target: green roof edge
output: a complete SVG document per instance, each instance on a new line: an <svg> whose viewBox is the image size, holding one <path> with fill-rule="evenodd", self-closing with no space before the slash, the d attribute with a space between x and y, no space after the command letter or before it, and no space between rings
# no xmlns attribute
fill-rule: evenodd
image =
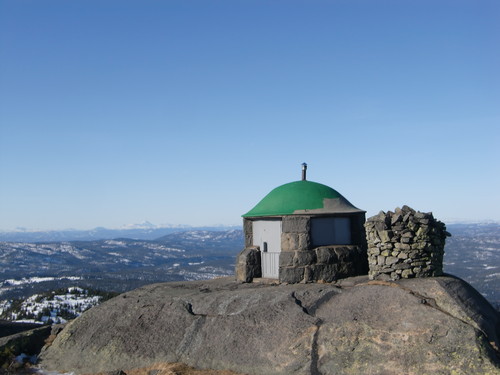
<svg viewBox="0 0 500 375"><path fill-rule="evenodd" d="M299 210L313 210L323 208L324 203L324 199L328 199L343 198L342 195L335 190L325 185L316 182L304 180L299 180L279 186L266 195L257 205L241 217L252 217L273 216L290 215Z"/></svg>

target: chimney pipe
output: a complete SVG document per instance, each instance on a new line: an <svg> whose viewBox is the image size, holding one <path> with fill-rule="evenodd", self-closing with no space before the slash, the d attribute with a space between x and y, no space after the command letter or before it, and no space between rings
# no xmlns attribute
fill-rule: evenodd
<svg viewBox="0 0 500 375"><path fill-rule="evenodd" d="M302 163L302 181L305 181L306 179L307 164L305 163L306 162Z"/></svg>

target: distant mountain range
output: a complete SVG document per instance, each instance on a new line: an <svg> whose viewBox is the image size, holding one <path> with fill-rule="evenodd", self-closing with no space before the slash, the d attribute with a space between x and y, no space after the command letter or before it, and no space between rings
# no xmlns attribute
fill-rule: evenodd
<svg viewBox="0 0 500 375"><path fill-rule="evenodd" d="M0 242L0 299L24 297L38 292L71 286L121 292L143 285L158 282L206 279L233 274L236 254L243 249L243 234L240 228L222 231L196 230L186 230L162 236L154 240L147 240L116 237L89 241L6 241Z"/></svg>
<svg viewBox="0 0 500 375"><path fill-rule="evenodd" d="M132 289L142 285L158 282L206 279L233 274L236 254L244 247L242 228L207 228L170 228L99 230L92 234L88 231L74 231L83 238L91 235L97 238L90 240L62 240L58 238L70 238L70 233L52 232L45 234L25 233L16 240L0 240L0 299L26 296L41 291L63 287L74 286L120 292ZM446 229L453 235L446 241L444 264L444 271L462 278L471 284L498 308L500 304L500 223L484 224L449 224ZM29 242L32 234L36 239Z"/></svg>
<svg viewBox="0 0 500 375"><path fill-rule="evenodd" d="M210 226L194 227L186 225L163 225L158 226L146 221L140 224L136 224L126 225L117 229L112 229L101 227L88 230L69 229L63 230L49 230L45 231L21 229L14 231L0 231L0 241L21 242L36 242L59 241L89 241L119 238L126 238L142 240L153 240L172 233L190 230L201 230L216 231L237 229L241 229L241 226Z"/></svg>

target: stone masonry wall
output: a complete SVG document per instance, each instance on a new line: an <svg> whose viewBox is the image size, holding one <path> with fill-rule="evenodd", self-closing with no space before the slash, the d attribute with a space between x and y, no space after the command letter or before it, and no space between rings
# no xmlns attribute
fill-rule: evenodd
<svg viewBox="0 0 500 375"><path fill-rule="evenodd" d="M446 230L445 224L435 219L431 213L423 213L406 206L402 208L396 208L394 213L390 211L386 213L382 211L377 215L367 219L365 225L368 248L369 279L389 279L396 280L402 278L424 277L437 276L442 274L445 239L450 235Z"/></svg>
<svg viewBox="0 0 500 375"><path fill-rule="evenodd" d="M279 282L284 283L315 282L331 282L340 279L363 274L366 274L366 249L356 245L333 245L331 246L323 246L305 251L296 250L294 251L281 252L280 256L279 273Z"/></svg>
<svg viewBox="0 0 500 375"><path fill-rule="evenodd" d="M312 248L311 242L311 216L282 216L281 249L279 259L279 282L284 283L315 282L330 282L344 278L368 273L366 246L363 223L365 214L351 217L353 245L337 245L323 246ZM254 278L262 278L261 260L261 248L253 245L252 220L244 219L243 224L245 235L245 249L237 255L235 270L236 280L243 282L252 282Z"/></svg>
<svg viewBox="0 0 500 375"><path fill-rule="evenodd" d="M281 249L279 268L279 282L284 283L315 282L331 282L338 279L367 273L366 262L366 244L357 244L364 241L356 241L355 245L334 245L311 248L310 227L311 218L307 216L285 216L282 220ZM356 227L357 231L361 230Z"/></svg>

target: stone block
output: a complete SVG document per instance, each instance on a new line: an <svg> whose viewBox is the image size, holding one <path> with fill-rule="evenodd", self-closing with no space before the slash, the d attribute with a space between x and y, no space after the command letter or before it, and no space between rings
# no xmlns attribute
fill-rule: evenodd
<svg viewBox="0 0 500 375"><path fill-rule="evenodd" d="M350 251L348 247L341 246L337 246L333 248L340 262L347 260L350 256Z"/></svg>
<svg viewBox="0 0 500 375"><path fill-rule="evenodd" d="M410 238L414 237L414 233L410 230L406 230L402 233L401 237L406 238Z"/></svg>
<svg viewBox="0 0 500 375"><path fill-rule="evenodd" d="M375 255L379 255L381 251L379 248L369 248L368 250L368 254Z"/></svg>
<svg viewBox="0 0 500 375"><path fill-rule="evenodd" d="M316 252L312 251L296 251L293 260L293 267L310 265L316 262Z"/></svg>
<svg viewBox="0 0 500 375"><path fill-rule="evenodd" d="M281 233L281 245L282 251L306 250L310 249L310 237L308 233Z"/></svg>
<svg viewBox="0 0 500 375"><path fill-rule="evenodd" d="M386 265L392 265L398 262L399 259L396 257L388 256L390 257L386 257L385 262Z"/></svg>
<svg viewBox="0 0 500 375"><path fill-rule="evenodd" d="M419 252L417 251L412 251L408 252L408 257L412 259L417 258L419 254Z"/></svg>
<svg viewBox="0 0 500 375"><path fill-rule="evenodd" d="M435 271L435 269L434 265L430 265L428 266L427 266L424 268L423 269L424 272L431 272Z"/></svg>
<svg viewBox="0 0 500 375"><path fill-rule="evenodd" d="M253 279L258 277L262 277L261 263L260 250L255 247L244 248L244 250L238 254L235 270L235 274L237 281L246 282L248 283L253 281Z"/></svg>
<svg viewBox="0 0 500 375"><path fill-rule="evenodd" d="M377 265L372 266L374 267L370 267L370 272L374 271L375 272L380 272L382 268L383 267L381 267Z"/></svg>
<svg viewBox="0 0 500 375"><path fill-rule="evenodd" d="M302 282L308 283L317 281L314 277L314 273L310 266L306 266L305 268L304 266L304 276Z"/></svg>
<svg viewBox="0 0 500 375"><path fill-rule="evenodd" d="M379 221L374 223L376 224L374 226L377 231L382 231L387 229L388 228L386 222L385 224L385 219L384 221Z"/></svg>
<svg viewBox="0 0 500 375"><path fill-rule="evenodd" d="M280 254L279 259L279 267L288 267L293 266L293 261L295 253L296 252L286 252L282 251Z"/></svg>
<svg viewBox="0 0 500 375"><path fill-rule="evenodd" d="M427 236L429 232L429 227L427 226L420 226L418 230L416 232L416 237L422 238L423 237Z"/></svg>
<svg viewBox="0 0 500 375"><path fill-rule="evenodd" d="M407 244L400 243L396 243L395 246L395 248L403 251L407 251L411 249L411 245Z"/></svg>
<svg viewBox="0 0 500 375"><path fill-rule="evenodd" d="M297 233L281 233L281 247L282 251L291 251L298 250L299 246L299 237Z"/></svg>
<svg viewBox="0 0 500 375"><path fill-rule="evenodd" d="M393 215L391 219L391 225L393 225L403 220L403 216L402 215L398 213L398 214Z"/></svg>
<svg viewBox="0 0 500 375"><path fill-rule="evenodd" d="M245 233L244 240L245 238L245 247L249 247L253 246L253 235L251 234Z"/></svg>
<svg viewBox="0 0 500 375"><path fill-rule="evenodd" d="M389 242L385 243L384 242L381 246L381 249L386 250L392 250L394 247L393 243Z"/></svg>
<svg viewBox="0 0 500 375"><path fill-rule="evenodd" d="M355 275L357 274L356 270L356 266L354 262L343 262L338 264L336 277L337 279L344 278Z"/></svg>
<svg viewBox="0 0 500 375"><path fill-rule="evenodd" d="M318 276L321 272L322 268L323 270L324 265L320 265L316 264L309 266L305 267L304 274L304 281L307 282L315 282L319 281Z"/></svg>
<svg viewBox="0 0 500 375"><path fill-rule="evenodd" d="M310 249L310 237L309 233L299 233L298 238L298 250L306 250Z"/></svg>
<svg viewBox="0 0 500 375"><path fill-rule="evenodd" d="M411 231L416 232L419 228L420 227L418 222L414 222L410 220L407 224L408 225L408 229L413 230Z"/></svg>
<svg viewBox="0 0 500 375"><path fill-rule="evenodd" d="M422 250L426 249L427 245L427 243L423 241L420 241L411 245L411 248L417 250Z"/></svg>
<svg viewBox="0 0 500 375"><path fill-rule="evenodd" d="M243 220L243 229L245 233L247 233L252 234L253 230L253 221L245 218Z"/></svg>
<svg viewBox="0 0 500 375"><path fill-rule="evenodd" d="M309 233L310 229L310 218L307 216L284 216L282 222L282 233Z"/></svg>
<svg viewBox="0 0 500 375"><path fill-rule="evenodd" d="M379 237L382 242L389 242L393 236L395 234L391 231L389 230L385 230L380 232L379 233Z"/></svg>
<svg viewBox="0 0 500 375"><path fill-rule="evenodd" d="M415 219L419 220L425 218L426 216L426 214L419 211L415 212L414 215Z"/></svg>
<svg viewBox="0 0 500 375"><path fill-rule="evenodd" d="M404 278L410 278L415 276L412 270L410 269L404 269L401 274L401 277Z"/></svg>
<svg viewBox="0 0 500 375"><path fill-rule="evenodd" d="M381 255L380 254L377 258L377 264L380 265L384 265L385 263L385 261L386 257Z"/></svg>
<svg viewBox="0 0 500 375"><path fill-rule="evenodd" d="M315 281L331 282L338 279L338 272L339 266L336 264L329 264L325 265L320 265L310 266L313 273L313 277Z"/></svg>
<svg viewBox="0 0 500 375"><path fill-rule="evenodd" d="M320 247L315 249L318 264L330 264L335 263L338 261L338 257L333 248L329 247Z"/></svg>
<svg viewBox="0 0 500 375"><path fill-rule="evenodd" d="M426 264L426 262L424 261L415 261L410 264L414 267L418 267L425 266Z"/></svg>
<svg viewBox="0 0 500 375"><path fill-rule="evenodd" d="M411 264L405 263L399 263L392 266L395 270L399 270L410 269L412 267Z"/></svg>
<svg viewBox="0 0 500 375"><path fill-rule="evenodd" d="M245 218L243 220L243 229L244 233L245 247L249 247L253 246L253 221Z"/></svg>
<svg viewBox="0 0 500 375"><path fill-rule="evenodd" d="M299 268L289 267L284 267L279 269L279 282L282 283L290 283L290 284L302 282L304 278L304 269L303 267Z"/></svg>
<svg viewBox="0 0 500 375"><path fill-rule="evenodd" d="M393 226L392 225L392 230L399 233L401 231L405 228L403 224L402 223L398 223L400 224L397 224Z"/></svg>
<svg viewBox="0 0 500 375"><path fill-rule="evenodd" d="M429 271L427 270L425 270L421 267L413 267L413 270L412 268L413 273L418 274L424 273Z"/></svg>

